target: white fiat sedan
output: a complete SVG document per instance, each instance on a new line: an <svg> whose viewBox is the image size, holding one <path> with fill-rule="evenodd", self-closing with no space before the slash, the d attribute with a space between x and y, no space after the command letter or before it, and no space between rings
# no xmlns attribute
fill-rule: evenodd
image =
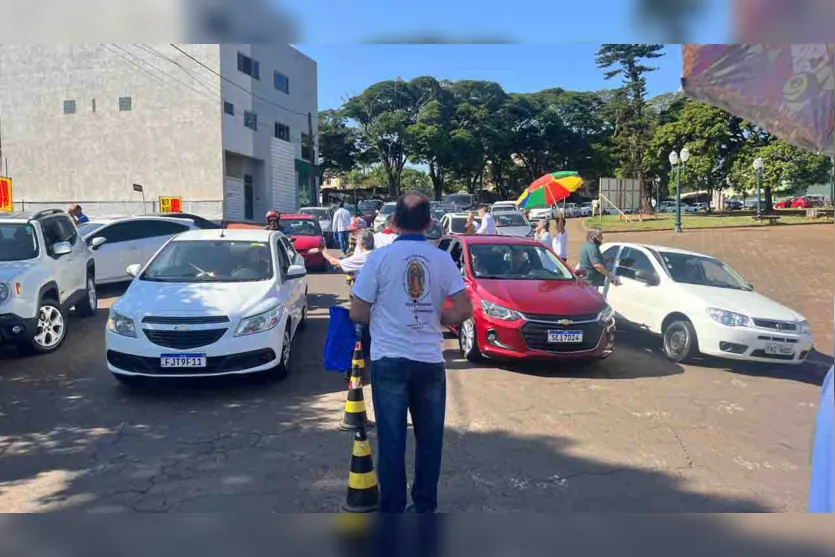
<svg viewBox="0 0 835 557"><path fill-rule="evenodd" d="M111 308L106 330L106 356L108 368L118 380L129 384L142 377L199 377L267 372L280 379L289 373L292 340L307 316L307 282L305 266L294 263L296 259L282 233L263 230L193 230L177 236L160 249L144 268L133 264L127 272L135 278L124 295Z"/></svg>
<svg viewBox="0 0 835 557"><path fill-rule="evenodd" d="M758 293L730 267L721 260L702 254L666 247L629 243L612 243L601 246L604 258L614 260L614 272L621 280L621 285L607 288L607 300L621 319L662 336L664 352L669 359L678 362L685 361L701 353L724 358L775 363L798 364L804 362L813 345L808 323L802 315Z"/></svg>

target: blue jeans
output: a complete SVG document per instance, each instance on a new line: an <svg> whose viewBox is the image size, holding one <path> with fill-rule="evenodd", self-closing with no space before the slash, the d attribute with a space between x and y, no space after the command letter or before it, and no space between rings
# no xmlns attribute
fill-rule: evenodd
<svg viewBox="0 0 835 557"><path fill-rule="evenodd" d="M337 238L339 247L342 252L346 253L348 248L349 242L349 236L350 232L348 231L335 232Z"/></svg>
<svg viewBox="0 0 835 557"><path fill-rule="evenodd" d="M445 368L443 363L433 364L418 362L403 358L383 358L372 362L371 369L373 403L378 435L378 458L377 469L381 497L380 511L386 513L404 512L407 503L405 458L407 427L407 409L411 412L416 443L414 481L411 492L411 497L417 512L430 513L437 509L437 486L440 474L444 429L446 392Z"/></svg>

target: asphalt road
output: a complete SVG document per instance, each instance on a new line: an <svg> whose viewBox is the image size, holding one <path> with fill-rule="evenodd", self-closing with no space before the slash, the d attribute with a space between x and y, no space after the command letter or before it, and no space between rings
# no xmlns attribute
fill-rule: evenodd
<svg viewBox="0 0 835 557"><path fill-rule="evenodd" d="M657 341L632 333L619 336L616 355L594 365L558 364L531 366L471 365L459 359L456 340L445 340L448 369L448 410L440 504L443 511L594 511L713 512L736 511L804 511L810 443L819 385L826 370L821 365L799 369L762 366L735 366L710 361L694 367L670 364L659 354ZM341 275L311 275L310 324L294 345L293 374L283 382L272 384L250 379L160 385L137 394L120 387L107 373L103 359L103 331L107 308L120 291L107 290L98 316L87 321L73 317L71 333L59 353L21 360L12 350L0 349L0 512L75 510L102 511L337 511L344 498L352 438L337 428L344 408L344 383L339 375L323 371L320 364L329 305L344 301L347 290Z"/></svg>

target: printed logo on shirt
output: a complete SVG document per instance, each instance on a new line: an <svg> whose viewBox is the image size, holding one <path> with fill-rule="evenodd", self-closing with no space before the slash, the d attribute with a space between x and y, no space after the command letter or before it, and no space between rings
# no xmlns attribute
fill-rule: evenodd
<svg viewBox="0 0 835 557"><path fill-rule="evenodd" d="M426 258L422 256L414 255L407 259L406 269L403 278L403 286L406 294L410 301L406 305L411 307L414 318L414 322L408 326L413 327L418 327L422 326L426 323L421 320L421 314L433 314L433 304L424 302L431 290L431 280Z"/></svg>

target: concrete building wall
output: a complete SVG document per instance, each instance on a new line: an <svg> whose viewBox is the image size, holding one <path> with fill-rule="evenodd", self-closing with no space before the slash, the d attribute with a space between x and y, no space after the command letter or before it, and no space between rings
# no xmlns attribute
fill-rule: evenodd
<svg viewBox="0 0 835 557"><path fill-rule="evenodd" d="M141 201L140 194L133 192L131 184L142 183L148 203L161 195L183 196L184 202L196 203L219 212L223 191L223 156L221 122L222 108L220 78L209 72L195 73L195 64L168 45L77 45L0 45L0 129L3 157L9 165L2 170L14 178L14 200L35 204L64 204L76 201L92 207L129 207ZM221 66L219 45L186 45L182 48L215 69ZM119 97L131 97L131 110L120 110ZM64 114L64 101L75 101L75 113Z"/></svg>

